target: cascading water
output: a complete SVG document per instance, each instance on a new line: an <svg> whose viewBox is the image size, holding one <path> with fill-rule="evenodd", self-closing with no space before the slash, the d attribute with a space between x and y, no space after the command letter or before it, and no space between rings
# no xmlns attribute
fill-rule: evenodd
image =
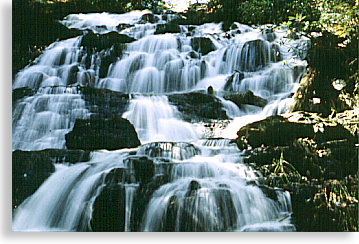
<svg viewBox="0 0 359 244"><path fill-rule="evenodd" d="M284 112L290 96L295 90L306 63L299 58L291 59L294 54L278 43L285 34L279 31L269 35L255 28L235 23L238 28L224 33L221 29L221 24L207 24L191 27L181 26L181 33L154 35L158 25L166 24L165 17L155 15L157 23L143 23L141 17L149 11L136 11L120 15L114 14L73 14L66 17L62 22L66 27L84 30L84 35L90 30L101 35L111 32L129 35L137 40L121 47L121 55L116 56L104 72L100 71L111 50L91 51L82 46L82 36L54 43L33 63L18 73L13 84L13 90L30 89L34 94L18 99L13 105L13 150L33 151L48 148L66 149L65 136L73 127L76 120L90 118L89 106L80 87L105 89L128 94L130 98L126 113L120 114L132 123L142 144L149 143L136 149L92 152L89 162L64 165L56 163L56 171L29 197L15 210L13 217L13 231L86 231L106 229L106 225L98 225L96 214L100 207L96 204L111 182L110 191L117 188L119 202L107 202L112 207L117 206L121 209L115 224L119 222L117 230L128 231L289 231L296 230L287 217L291 210L290 197L287 192L275 190L276 197L272 199L259 187L260 174L244 164L240 152L230 141L241 126L273 114ZM169 101L168 96L175 93L207 90L210 85L214 89L214 95L222 104L227 116L233 121L219 135L224 138L202 138L191 123L182 120L181 112ZM249 90L267 102L265 107L244 104L240 107L220 96L224 92L245 92ZM168 21L176 16L167 16Z"/></svg>
<svg viewBox="0 0 359 244"><path fill-rule="evenodd" d="M134 126L141 142L144 143L154 141L190 141L198 138L194 127L189 123L180 120L180 115L176 108L170 105L166 96L147 96L149 97L140 96L131 100L128 111L122 115L123 117L128 119Z"/></svg>

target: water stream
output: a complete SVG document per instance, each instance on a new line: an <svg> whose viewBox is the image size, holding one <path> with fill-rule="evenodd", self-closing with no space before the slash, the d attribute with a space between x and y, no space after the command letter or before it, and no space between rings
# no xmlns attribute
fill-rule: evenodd
<svg viewBox="0 0 359 244"><path fill-rule="evenodd" d="M127 111L120 115L133 123L142 145L140 148L114 151L93 151L89 162L70 164L56 164L56 170L40 187L35 193L18 206L13 215L13 231L93 231L94 207L96 200L106 187L108 175L114 170L123 170L123 176L116 186L125 188L120 198L124 209L123 216L118 217L123 223L123 231L294 231L294 227L286 216L291 213L290 195L280 190L275 191L276 197L272 200L259 186L260 173L243 163L241 153L228 139L235 138L238 129L248 123L262 119L270 115L284 112L307 64L286 45L279 45L286 32L279 30L269 34L257 28L235 23L238 27L225 33L221 29L221 24L210 23L197 26L181 26L181 33L154 35L157 25L166 23L164 16L158 16L158 24L142 23L139 19L149 11L136 11L120 15L104 13L94 14L71 14L61 22L68 27L103 34L115 31L136 38L134 42L125 45L121 55L109 66L104 76L99 75L101 63L111 50L88 53L81 43L83 36L57 42L50 45L38 59L18 73L13 84L13 89L28 88L35 91L33 95L22 97L13 106L13 150L35 151L49 148L65 150L65 134L71 131L76 120L89 118L91 114L80 88L86 86L131 94ZM182 119L181 112L170 102L167 95L180 92L205 91L209 86L213 87L215 96L220 100L231 122L225 129L218 132L222 138L205 138L193 124ZM266 101L266 107L250 105L237 106L232 102L221 97L222 92L245 92L249 90ZM205 53L198 52L193 43L194 38L208 38L212 51ZM137 163L146 159L153 171L149 180L143 181L145 172L139 172ZM148 199L143 194L143 188L153 184L158 186L150 188ZM290 45L305 45L305 40L296 40ZM160 184L155 183L162 177L167 179ZM170 15L165 19L172 20L176 15ZM232 75L232 83L227 82ZM121 25L127 28L117 28Z"/></svg>

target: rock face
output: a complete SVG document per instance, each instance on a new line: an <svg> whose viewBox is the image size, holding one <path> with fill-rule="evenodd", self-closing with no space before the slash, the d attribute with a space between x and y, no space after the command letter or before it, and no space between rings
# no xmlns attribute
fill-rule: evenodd
<svg viewBox="0 0 359 244"><path fill-rule="evenodd" d="M303 112L295 112L269 117L264 120L249 124L239 130L236 143L243 150L248 143L252 148L246 147L244 161L263 174L263 183L270 187L278 187L290 192L293 210L292 219L298 231L357 231L358 213L358 149L356 145L358 132L359 111L353 110L338 114L334 117L322 118L313 113Z"/></svg>
<svg viewBox="0 0 359 244"><path fill-rule="evenodd" d="M262 69L267 66L270 62L269 50L269 46L267 42L263 41L264 40L256 39L258 40L249 41L244 44L242 50L241 54L240 71L247 72L254 72Z"/></svg>
<svg viewBox="0 0 359 244"><path fill-rule="evenodd" d="M163 24L159 24L156 26L156 30L154 34L158 34L175 33L179 33L181 32L181 28L180 27L177 23L173 22L168 22L170 23Z"/></svg>
<svg viewBox="0 0 359 244"><path fill-rule="evenodd" d="M118 115L122 115L127 109L129 101L129 95L119 92L104 89L100 89L94 88L88 86L86 87L80 87L81 91L84 96L84 100L86 101L87 107L91 113L95 114L103 118L110 118Z"/></svg>
<svg viewBox="0 0 359 244"><path fill-rule="evenodd" d="M228 119L228 118L221 102L219 99L212 95L198 92L189 92L191 93L174 94L168 95L168 99L172 104L176 106L179 111L183 113L184 119L188 121L194 120L211 119Z"/></svg>
<svg viewBox="0 0 359 244"><path fill-rule="evenodd" d="M248 90L248 91L241 93L243 92L232 93L226 94L222 97L233 102L239 107L244 104L254 105L255 106L264 107L267 103L268 102L264 99L258 96L255 96L252 91Z"/></svg>
<svg viewBox="0 0 359 244"><path fill-rule="evenodd" d="M115 44L131 43L131 42L135 41L135 39L124 34L120 34L114 31L110 32L109 33L100 35L101 34L96 34L91 31L88 32L83 38L81 44L83 46L90 49L95 49L98 51L100 51L104 49L108 49L112 47Z"/></svg>
<svg viewBox="0 0 359 244"><path fill-rule="evenodd" d="M66 148L71 149L94 150L101 149L114 150L124 148L133 148L139 146L140 144L137 134L132 124L128 120L118 117L114 117L106 119L102 118L98 116L94 116L93 118L81 120L82 119L77 119L74 126L73 130L69 133L65 135L66 141Z"/></svg>
<svg viewBox="0 0 359 244"><path fill-rule="evenodd" d="M215 50L215 48L212 42L209 38L205 37L194 37L192 38L191 39L191 45L193 49L194 50L198 52L203 54L204 55L208 54L210 52Z"/></svg>
<svg viewBox="0 0 359 244"><path fill-rule="evenodd" d="M304 138L315 139L316 141L321 143L326 141L347 139L345 140L354 141L355 137L340 124L321 118L315 114L312 114L304 112L297 112L295 113L290 113L283 115L277 115L271 116L263 120L249 124L243 127L237 132L238 138L242 138L244 136L250 145L255 148L259 147L263 144L265 146L285 146L293 143L293 141L299 138Z"/></svg>
<svg viewBox="0 0 359 244"><path fill-rule="evenodd" d="M14 210L20 203L36 191L39 186L55 171L54 163L61 163L65 162L70 163L89 161L89 152L81 150L69 150L49 149L41 151L21 151L17 150L12 153L12 185L13 191L12 204Z"/></svg>
<svg viewBox="0 0 359 244"><path fill-rule="evenodd" d="M137 190L137 186L130 188L124 184L141 183L141 186L146 185L151 180L154 175L154 165L153 161L146 157L140 157L134 156L127 158L124 162L126 168L116 168L112 170L106 175L105 182L105 186L94 202L92 216L90 223L93 231L123 231L134 230L136 221L135 220L136 216L132 213L128 214L126 212L126 202L132 202L134 197L140 197L135 194ZM135 208L137 212L141 209L143 214L145 204L143 203ZM125 226L126 220L126 215L128 218L129 226ZM138 222L141 221L139 217Z"/></svg>

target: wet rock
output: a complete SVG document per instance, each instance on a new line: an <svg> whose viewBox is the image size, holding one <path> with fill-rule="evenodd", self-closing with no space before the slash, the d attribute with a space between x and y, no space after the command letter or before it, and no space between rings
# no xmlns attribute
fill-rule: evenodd
<svg viewBox="0 0 359 244"><path fill-rule="evenodd" d="M210 39L206 37L192 37L191 39L191 43L192 49L204 55L208 54L210 52L215 50L215 48L211 40L212 39Z"/></svg>
<svg viewBox="0 0 359 244"><path fill-rule="evenodd" d="M147 14L142 15L140 19L140 22L147 23L157 23L159 21L159 17L158 17L151 13L147 13Z"/></svg>
<svg viewBox="0 0 359 244"><path fill-rule="evenodd" d="M202 121L205 119L229 119L223 107L222 103L219 99L212 95L199 92L190 92L188 93L180 93L172 94L168 95L168 98L171 103L176 106L179 111L183 113L183 118L188 121L194 120L198 120Z"/></svg>
<svg viewBox="0 0 359 244"><path fill-rule="evenodd" d="M270 54L271 62L275 63L283 60L282 54L281 53L279 44L275 43L273 43L270 45L270 49L271 55Z"/></svg>
<svg viewBox="0 0 359 244"><path fill-rule="evenodd" d="M125 48L125 44L117 43L112 46L112 47L101 59L101 63L99 69L99 78L105 78L107 75L111 64L114 64L122 57L123 51Z"/></svg>
<svg viewBox="0 0 359 244"><path fill-rule="evenodd" d="M178 160L185 160L194 157L194 156L199 154L199 149L197 148L192 144L184 142L152 142L140 146L137 155L145 155L151 157L162 158L166 158Z"/></svg>
<svg viewBox="0 0 359 244"><path fill-rule="evenodd" d="M77 119L72 131L65 135L66 143L66 147L69 149L96 150L100 149L115 150L123 148L133 148L139 146L140 144L137 134L132 124L127 120L120 117L104 118L98 116L94 116L89 119Z"/></svg>
<svg viewBox="0 0 359 244"><path fill-rule="evenodd" d="M110 171L106 176L104 181L105 185L98 197L96 199L94 205L94 210L92 214L91 226L93 231L125 231L126 221L130 231L139 231L143 220L143 215L150 200L154 192L161 186L169 182L169 175L170 169L165 170L167 173L162 170L155 169L155 167L163 168L160 162L155 164L152 160L147 157L141 156L130 156L124 160L124 168L116 168ZM131 212L127 221L125 216L128 212ZM171 164L165 164L166 166L171 167ZM155 176L155 171L160 172Z"/></svg>
<svg viewBox="0 0 359 244"><path fill-rule="evenodd" d="M192 180L189 185L186 194L185 192L185 197L188 197L193 196L197 193L195 192L201 188L201 186L198 181L194 180Z"/></svg>
<svg viewBox="0 0 359 244"><path fill-rule="evenodd" d="M97 232L121 232L125 231L126 205L126 191L125 186L121 185L116 185L112 184L104 187L100 194L96 198L94 202L93 207L92 217L90 223L92 231Z"/></svg>
<svg viewBox="0 0 359 244"><path fill-rule="evenodd" d="M249 41L244 44L241 53L239 69L240 71L247 72L254 72L262 69L267 66L270 62L270 58L268 54L269 52L269 46L267 42L259 39L256 40L250 41Z"/></svg>
<svg viewBox="0 0 359 244"><path fill-rule="evenodd" d="M120 34L117 32L113 31L102 35L93 33L94 32L90 31L82 38L81 45L91 50L94 49L98 51L111 48L113 45L117 44L130 43L134 41L135 41L135 39L124 34Z"/></svg>
<svg viewBox="0 0 359 244"><path fill-rule="evenodd" d="M123 182L130 183L139 183L143 184L151 180L155 173L155 169L154 162L147 157L144 157L133 156L126 158L124 161L124 165L125 165Z"/></svg>
<svg viewBox="0 0 359 244"><path fill-rule="evenodd" d="M81 150L72 150L50 149L39 151L23 151L17 150L12 153L12 195L13 193L12 202L13 209L17 207L24 200L36 191L41 184L55 171L54 163L65 163L63 162L71 163L84 162L89 160L89 152Z"/></svg>
<svg viewBox="0 0 359 244"><path fill-rule="evenodd" d="M289 113L282 115L277 115L271 116L263 120L249 124L243 127L237 132L238 138L245 136L249 144L253 147L260 147L262 144L266 146L283 146L290 145L295 139L302 138L306 138L313 139L315 136L315 140L320 143L325 141L345 139L352 141L354 140L354 136L341 125L323 119L315 114L300 112L295 113Z"/></svg>
<svg viewBox="0 0 359 244"><path fill-rule="evenodd" d="M263 38L269 42L273 42L276 38L276 33L275 35L274 29L270 28L265 28L267 29L262 30L262 34Z"/></svg>
<svg viewBox="0 0 359 244"><path fill-rule="evenodd" d="M232 92L234 91L236 86L240 86L239 85L241 81L244 77L244 73L243 73L239 71L236 71L226 79L226 83L223 89L223 90Z"/></svg>
<svg viewBox="0 0 359 244"><path fill-rule="evenodd" d="M155 33L153 34L158 34L175 33L180 33L181 31L181 29L179 25L173 21L165 24L157 24Z"/></svg>
<svg viewBox="0 0 359 244"><path fill-rule="evenodd" d="M125 29L133 27L135 25L130 24L126 24L120 23L120 24L116 26L116 29L119 31L121 31Z"/></svg>
<svg viewBox="0 0 359 244"><path fill-rule="evenodd" d="M105 89L98 89L87 86L85 87L79 87L82 93L86 102L86 107L91 113L103 118L110 118L114 116L121 115L126 111L129 101L129 95L119 92L117 92Z"/></svg>
<svg viewBox="0 0 359 244"><path fill-rule="evenodd" d="M18 100L28 96L34 96L32 95L36 94L36 89L32 89L27 87L21 87L23 88L19 88L12 90L12 104L14 105L16 102Z"/></svg>
<svg viewBox="0 0 359 244"><path fill-rule="evenodd" d="M260 107L264 107L267 103L268 102L264 99L258 96L255 96L252 91L249 90L245 92L235 92L237 93L232 92L227 94L224 94L223 97L224 99L229 100L236 104L238 107L242 107L240 106L246 104L257 106Z"/></svg>

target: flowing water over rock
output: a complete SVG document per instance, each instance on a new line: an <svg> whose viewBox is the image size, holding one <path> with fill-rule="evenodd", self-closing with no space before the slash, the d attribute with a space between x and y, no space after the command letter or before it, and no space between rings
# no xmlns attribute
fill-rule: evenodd
<svg viewBox="0 0 359 244"><path fill-rule="evenodd" d="M88 162L61 164L55 162L56 170L35 192L16 208L13 215L13 230L18 231L289 231L296 230L290 221L291 206L289 194L277 189L264 190L260 187L261 175L243 162L241 153L231 141L240 127L273 114L284 112L292 94L295 90L306 63L300 59L300 55L292 52L284 45L279 45L285 33L279 30L269 36L258 28L250 27L236 23L239 29L223 32L220 24L205 24L198 26L170 26L169 21L177 15L152 15L147 11L136 11L120 15L104 13L69 15L62 22L66 27L84 30L84 35L52 44L38 59L18 73L13 84L13 90L30 89L34 92L16 100L13 105L13 150L35 151L50 148L66 149L65 135L71 131L77 119L83 119L107 114L98 110L116 106L113 100L99 105L85 96L83 88L89 88L105 94L115 91L122 100L118 104L127 108L112 111L127 111L117 115L127 119L132 123L142 144L139 148L114 151L93 151ZM204 132L215 116L232 121L227 127L216 132L220 138L204 138ZM245 93L249 91L260 103L254 103L245 99L240 104L224 99L225 94ZM201 103L203 112L193 117L196 110L182 104L194 105ZM298 40L290 45L305 45L306 40Z"/></svg>

